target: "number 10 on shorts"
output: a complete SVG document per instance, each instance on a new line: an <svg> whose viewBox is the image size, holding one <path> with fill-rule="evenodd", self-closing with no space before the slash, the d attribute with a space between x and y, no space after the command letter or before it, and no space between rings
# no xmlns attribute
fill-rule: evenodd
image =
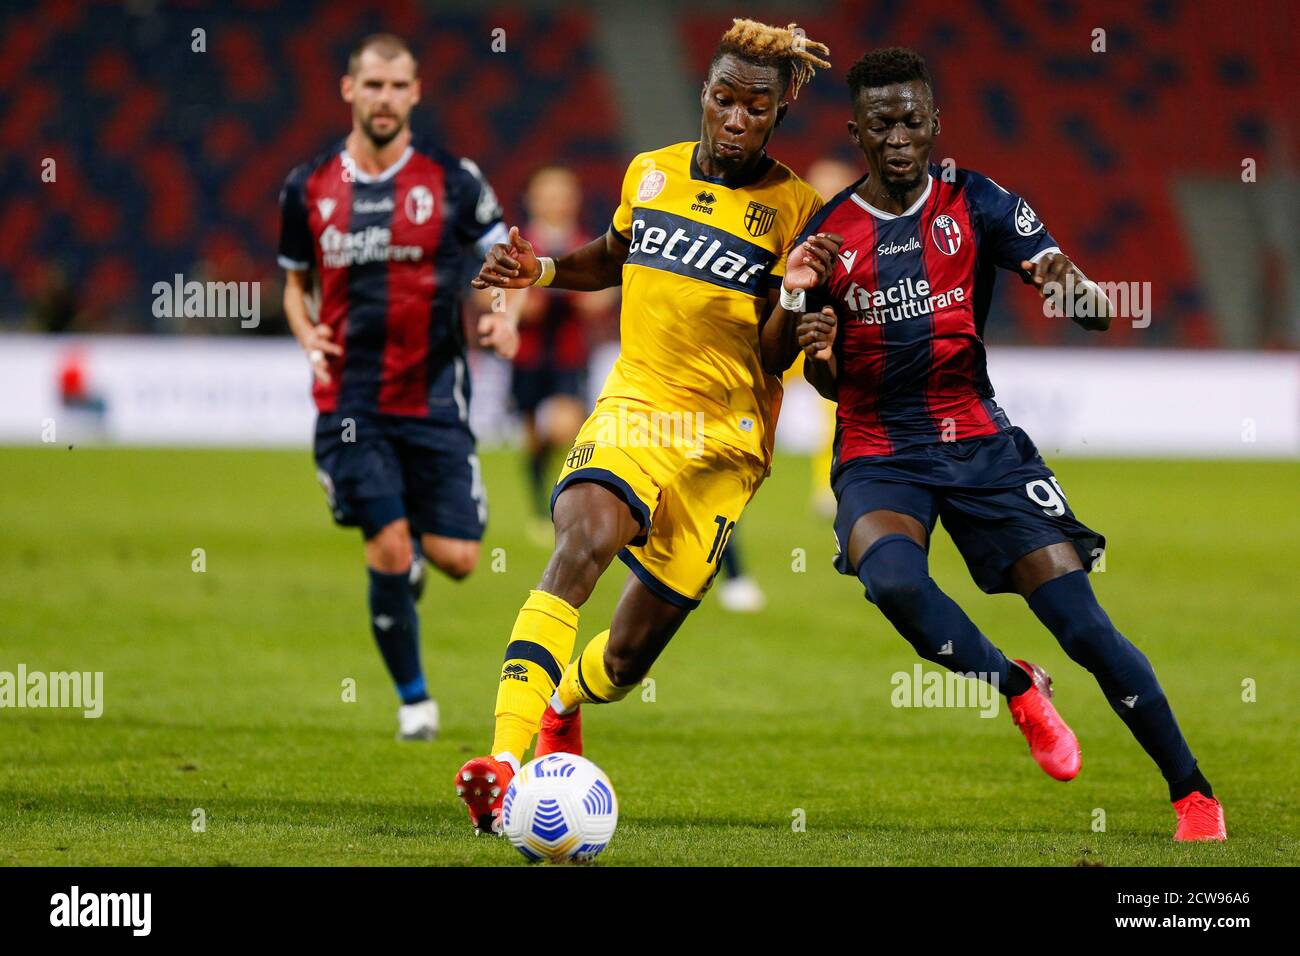
<svg viewBox="0 0 1300 956"><path fill-rule="evenodd" d="M714 520L717 525L717 531L713 540L711 549L705 563L713 563L720 558L735 527L735 521L729 521L725 516L717 515Z"/></svg>
<svg viewBox="0 0 1300 956"><path fill-rule="evenodd" d="M1066 513L1067 505L1064 493L1054 475L1044 479L1038 479L1028 482L1025 489L1029 498L1042 507L1045 513L1052 516L1061 516Z"/></svg>

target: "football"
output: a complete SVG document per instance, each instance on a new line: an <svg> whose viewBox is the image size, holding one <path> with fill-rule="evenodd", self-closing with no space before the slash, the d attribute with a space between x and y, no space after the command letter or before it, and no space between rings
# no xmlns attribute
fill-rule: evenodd
<svg viewBox="0 0 1300 956"><path fill-rule="evenodd" d="M508 786L502 805L502 828L510 843L532 862L590 861L606 848L617 826L618 806L612 785L604 772L584 756L554 752L524 765Z"/></svg>

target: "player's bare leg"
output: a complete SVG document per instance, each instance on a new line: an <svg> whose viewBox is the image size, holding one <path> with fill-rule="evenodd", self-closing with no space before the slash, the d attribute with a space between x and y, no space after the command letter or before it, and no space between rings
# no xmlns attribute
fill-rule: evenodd
<svg viewBox="0 0 1300 956"><path fill-rule="evenodd" d="M1192 755L1147 657L1118 631L1098 603L1074 545L1064 542L1041 548L1020 559L1011 569L1011 583L1060 643L1068 656L1093 674L1109 704L1156 763L1167 782L1177 817L1176 840L1226 840L1223 809Z"/></svg>
<svg viewBox="0 0 1300 956"><path fill-rule="evenodd" d="M444 574L454 580L462 580L470 574L477 565L480 549L478 540L450 538L436 535L426 534L414 540L410 576L412 595L418 604L426 588L428 579L428 565L432 565Z"/></svg>
<svg viewBox="0 0 1300 956"><path fill-rule="evenodd" d="M441 572L453 580L462 580L470 575L477 565L480 553L480 541L454 538L426 533L421 536L421 548L426 559Z"/></svg>
<svg viewBox="0 0 1300 956"><path fill-rule="evenodd" d="M926 556L927 528L913 516L880 509L861 516L851 530L848 545L849 557L869 597L922 658L957 672L977 674L1007 696L1012 717L1028 741L1032 757L1053 779L1070 780L1078 773L1081 757L1076 737L1051 704L1051 679L1042 668L1024 661L1010 661L938 587L928 573Z"/></svg>
<svg viewBox="0 0 1300 956"><path fill-rule="evenodd" d="M400 573L409 567L412 555L411 541L409 524L405 518L400 518L387 525L374 535L365 541L365 554L367 567L386 573Z"/></svg>
<svg viewBox="0 0 1300 956"><path fill-rule="evenodd" d="M553 516L556 532L555 549L542 577L540 587L579 608L589 598L601 576L615 557L642 530L639 522L622 499L603 485L592 482L578 482L567 487L556 500Z"/></svg>
<svg viewBox="0 0 1300 956"><path fill-rule="evenodd" d="M639 684L690 613L688 609L670 603L654 594L635 575L629 575L612 620L609 639L602 658L605 669L614 683L621 686Z"/></svg>
<svg viewBox="0 0 1300 956"><path fill-rule="evenodd" d="M520 612L511 635L498 692L496 733L491 755L469 760L456 775L455 786L479 834L494 830L504 792L529 745L572 652L576 637L578 610L590 596L600 578L619 551L641 532L641 525L623 500L603 485L579 481L566 487L556 500L554 511L556 545L540 582Z"/></svg>
<svg viewBox="0 0 1300 956"><path fill-rule="evenodd" d="M581 703L606 703L621 699L640 683L689 614L689 609L669 602L651 592L635 575L629 574L609 629L597 635L569 666L542 718L536 754L541 756L555 751L582 754Z"/></svg>

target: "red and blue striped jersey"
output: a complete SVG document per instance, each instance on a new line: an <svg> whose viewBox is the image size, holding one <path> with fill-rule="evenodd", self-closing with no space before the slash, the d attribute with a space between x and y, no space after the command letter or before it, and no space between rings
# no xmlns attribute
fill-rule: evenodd
<svg viewBox="0 0 1300 956"><path fill-rule="evenodd" d="M507 238L496 196L476 166L417 136L398 161L376 177L362 174L348 158L342 142L290 172L280 196L282 220L278 262L286 269L317 270L320 289L320 322L330 326L344 354L329 358L330 384L314 383L313 396L320 413L382 413L447 421L468 420L469 387L460 304L477 255L480 259L491 244Z"/></svg>
<svg viewBox="0 0 1300 956"><path fill-rule="evenodd" d="M1020 273L1020 264L1059 250L1054 239L1026 201L979 173L967 170L946 170L931 164L928 187L912 207L898 216L873 208L856 193L864 178L834 197L808 224L803 235L826 231L845 237L829 281L809 297L809 312L830 304L838 315L836 464L864 456L887 456L922 445L994 434L1009 426L1007 418L993 400L994 393L987 374L983 337L997 266Z"/></svg>
<svg viewBox="0 0 1300 956"><path fill-rule="evenodd" d="M530 290L523 318L519 325L519 348L513 360L515 369L536 370L584 371L588 368L589 354L586 325L588 321L577 305L578 297L585 294L560 289ZM523 234L533 245L538 255L564 256L589 243L593 237L577 231L565 237L548 237L539 231L524 229Z"/></svg>

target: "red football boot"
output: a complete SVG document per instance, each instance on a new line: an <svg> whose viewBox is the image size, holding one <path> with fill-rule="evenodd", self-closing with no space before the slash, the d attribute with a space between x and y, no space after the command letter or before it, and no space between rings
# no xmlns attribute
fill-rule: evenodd
<svg viewBox="0 0 1300 956"><path fill-rule="evenodd" d="M581 707L575 707L569 714L561 715L548 705L541 720L534 759L555 752L560 752L581 755L583 751L581 724Z"/></svg>
<svg viewBox="0 0 1300 956"><path fill-rule="evenodd" d="M510 765L489 756L472 758L457 772L455 780L456 793L465 804L477 835L500 833L500 812L505 791L514 776L514 770Z"/></svg>
<svg viewBox="0 0 1300 956"><path fill-rule="evenodd" d="M1057 780L1066 781L1073 779L1079 772L1081 764L1081 754L1077 738L1050 701L1053 694L1050 676L1040 667L1022 660L1014 661L1031 676L1032 685L1028 691L1009 699L1009 707L1013 720L1027 739L1032 756L1047 774Z"/></svg>
<svg viewBox="0 0 1300 956"><path fill-rule="evenodd" d="M1179 842L1202 841L1223 841L1227 839L1223 807L1217 799L1206 796L1199 792L1194 792L1172 804L1177 814L1177 825L1173 840Z"/></svg>

